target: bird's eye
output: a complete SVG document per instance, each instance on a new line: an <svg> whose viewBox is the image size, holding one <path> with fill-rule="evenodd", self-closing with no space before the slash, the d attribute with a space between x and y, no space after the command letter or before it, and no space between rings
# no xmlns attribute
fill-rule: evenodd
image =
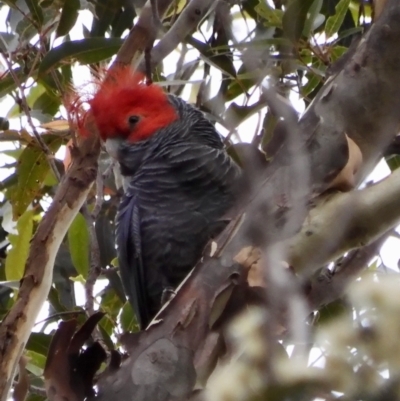
<svg viewBox="0 0 400 401"><path fill-rule="evenodd" d="M132 115L128 117L128 122L131 127L132 128L138 123L140 119L139 117L140 116Z"/></svg>

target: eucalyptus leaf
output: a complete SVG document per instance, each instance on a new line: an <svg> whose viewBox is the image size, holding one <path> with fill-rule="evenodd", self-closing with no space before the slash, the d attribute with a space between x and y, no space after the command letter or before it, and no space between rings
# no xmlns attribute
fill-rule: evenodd
<svg viewBox="0 0 400 401"><path fill-rule="evenodd" d="M121 38L88 38L74 41L68 41L53 49L48 52L42 61L39 67L38 75L44 75L52 68L58 67L61 62L70 61L78 61L83 64L88 64L101 61L111 57L118 51L123 41Z"/></svg>
<svg viewBox="0 0 400 401"><path fill-rule="evenodd" d="M343 22L349 6L351 0L340 0L337 4L335 8L335 14L327 19L325 26L325 33L327 37L328 38L329 38L339 31L340 27L341 26Z"/></svg>
<svg viewBox="0 0 400 401"><path fill-rule="evenodd" d="M64 2L59 22L57 28L56 33L56 37L64 36L64 35L68 34L75 24L77 20L78 16L78 12L80 8L80 0L64 0Z"/></svg>
<svg viewBox="0 0 400 401"><path fill-rule="evenodd" d="M19 280L23 277L25 269L25 265L28 257L30 241L32 237L33 229L33 211L29 210L22 214L18 220L17 225L18 234L9 234L8 238L11 244L11 249L8 251L5 265L6 279L8 280Z"/></svg>
<svg viewBox="0 0 400 401"><path fill-rule="evenodd" d="M86 221L84 217L81 213L78 213L68 230L68 236L69 248L71 255L72 261L78 273L85 278L87 277L89 269L89 258L90 240L89 233Z"/></svg>

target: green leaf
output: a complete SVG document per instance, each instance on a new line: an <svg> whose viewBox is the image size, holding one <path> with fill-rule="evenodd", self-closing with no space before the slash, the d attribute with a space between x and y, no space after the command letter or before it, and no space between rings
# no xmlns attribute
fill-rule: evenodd
<svg viewBox="0 0 400 401"><path fill-rule="evenodd" d="M34 110L38 110L47 115L54 116L59 110L59 109L61 102L61 98L59 97L53 96L47 91L46 91L38 97L32 106L33 111Z"/></svg>
<svg viewBox="0 0 400 401"><path fill-rule="evenodd" d="M33 211L31 210L26 212L18 219L17 226L18 234L9 234L8 237L12 247L8 252L5 265L6 279L9 280L20 280L23 276L25 269L26 260L28 258L30 242L33 230Z"/></svg>
<svg viewBox="0 0 400 401"><path fill-rule="evenodd" d="M100 321L100 322L98 326L99 329L102 337L102 339L106 345L109 349L113 349L116 347L115 346L111 338L112 333L112 329L114 328L113 322L106 316ZM107 331L107 330L103 325L105 320L107 320L109 328L111 326L111 330Z"/></svg>
<svg viewBox="0 0 400 401"><path fill-rule="evenodd" d="M396 155L386 158L386 161L389 167L392 172L400 167L400 156Z"/></svg>
<svg viewBox="0 0 400 401"><path fill-rule="evenodd" d="M26 349L27 349L46 356L47 355L50 344L52 337L52 336L48 334L42 333L33 332L30 336L26 345Z"/></svg>
<svg viewBox="0 0 400 401"><path fill-rule="evenodd" d="M283 11L278 9L273 8L270 6L268 4L265 0L260 0L259 4L258 4L254 9L260 17L266 21L266 25L272 27L277 27L281 28L282 27L282 23Z"/></svg>
<svg viewBox="0 0 400 401"><path fill-rule="evenodd" d="M39 67L38 75L46 74L50 69L55 67L62 62L73 59L78 61L83 64L88 64L98 62L111 57L118 51L123 41L121 38L89 38L85 39L65 42L59 46L51 50L47 53Z"/></svg>
<svg viewBox="0 0 400 401"><path fill-rule="evenodd" d="M80 0L64 0L64 2L61 14L59 23L57 27L56 33L56 37L64 36L64 35L68 34L71 29L75 24L78 17L78 12L80 8Z"/></svg>
<svg viewBox="0 0 400 401"><path fill-rule="evenodd" d="M53 170L50 169L47 174L43 182L44 187L45 186L49 186L50 187L54 186L58 184L58 181L54 174Z"/></svg>
<svg viewBox="0 0 400 401"><path fill-rule="evenodd" d="M340 0L336 6L335 9L335 14L329 17L326 22L325 27L325 33L327 38L329 38L339 31L340 27L342 24L348 9L351 0Z"/></svg>
<svg viewBox="0 0 400 401"><path fill-rule="evenodd" d="M13 78L10 74L9 74L0 79L0 98L9 94L12 90L16 89L16 84ZM19 80L23 80L26 77L21 68L17 68L13 70Z"/></svg>
<svg viewBox="0 0 400 401"><path fill-rule="evenodd" d="M39 4L39 1L37 0L25 0L26 3L29 9L33 19L39 23L39 25L40 27L43 23L43 15L42 10Z"/></svg>
<svg viewBox="0 0 400 401"><path fill-rule="evenodd" d="M60 70L62 71L64 67L72 67L69 65L63 64L59 70L57 69L53 70L51 74L42 75L38 77L38 83L42 84L46 89L49 94L57 94L58 97L60 97L60 89L62 94L70 89L71 80L65 80L65 75L60 72Z"/></svg>
<svg viewBox="0 0 400 401"><path fill-rule="evenodd" d="M355 27L353 28L345 29L341 31L338 35L338 38L332 43L337 43L345 38L346 38L353 35L360 34L363 32L364 28L362 27Z"/></svg>
<svg viewBox="0 0 400 401"><path fill-rule="evenodd" d="M309 9L315 0L292 0L289 5L283 16L282 21L282 25L285 36L294 42L297 42L300 38L303 32Z"/></svg>
<svg viewBox="0 0 400 401"><path fill-rule="evenodd" d="M4 32L0 32L0 50L4 52L10 52L15 51L16 48L18 43L18 35L11 33Z"/></svg>
<svg viewBox="0 0 400 401"><path fill-rule="evenodd" d="M112 29L111 36L114 37L121 37L123 33L126 29L131 29L133 22L133 21L136 16L135 10L134 7L124 7L122 11L115 17L112 23Z"/></svg>
<svg viewBox="0 0 400 401"><path fill-rule="evenodd" d="M341 298L337 300L332 302L322 307L319 311L318 316L316 320L316 325L320 326L326 324L339 316L344 315L351 315L351 310L347 304Z"/></svg>
<svg viewBox="0 0 400 401"><path fill-rule="evenodd" d="M330 62L332 63L341 57L345 53L348 51L348 47L347 49L346 47L337 45L333 47L331 52L330 55Z"/></svg>
<svg viewBox="0 0 400 401"><path fill-rule="evenodd" d="M28 206L39 193L43 186L43 182L50 168L46 155L36 142L30 142L24 149L19 158L17 167L18 183L16 187L10 189L7 194L13 208L13 215L16 219L24 213ZM42 138L52 152L56 152L62 143L62 138L55 135L43 135Z"/></svg>
<svg viewBox="0 0 400 401"><path fill-rule="evenodd" d="M120 323L123 330L123 331L127 332L128 331L135 332L139 331L139 327L138 323L131 306L129 302L126 302L123 307L120 316Z"/></svg>
<svg viewBox="0 0 400 401"><path fill-rule="evenodd" d="M116 320L123 306L123 304L120 299L118 295L114 290L110 290L109 286L103 295L102 294L101 305L101 310L107 313L108 316L114 320Z"/></svg>
<svg viewBox="0 0 400 401"><path fill-rule="evenodd" d="M120 0L115 0L113 1L109 1L95 2L95 12L96 17L93 21L90 34L91 37L103 37L107 31L109 27L115 18L119 14L122 5Z"/></svg>
<svg viewBox="0 0 400 401"><path fill-rule="evenodd" d="M26 99L29 107L32 108L33 105L36 101L45 91L45 89L43 85L37 84L30 89L28 94L26 95ZM21 108L16 102L12 107L7 114L8 119L9 118L14 118L20 115L21 113Z"/></svg>
<svg viewBox="0 0 400 401"><path fill-rule="evenodd" d="M25 353L29 360L27 364L27 370L34 374L36 376L42 376L46 361L46 356L42 355L42 354L27 350Z"/></svg>
<svg viewBox="0 0 400 401"><path fill-rule="evenodd" d="M321 15L322 19L322 23L323 22L325 17L322 14L318 14L320 13L322 6L323 1L321 0L314 0L313 4L311 6L308 11L304 26L303 33L303 34L307 39L315 28L315 22L318 16L319 15Z"/></svg>
<svg viewBox="0 0 400 401"><path fill-rule="evenodd" d="M262 150L265 152L267 157L272 156L266 153L267 146L270 142L273 136L274 130L277 124L277 118L273 113L269 112L268 112L265 117L263 122L263 126L264 132L262 137L261 146Z"/></svg>
<svg viewBox="0 0 400 401"><path fill-rule="evenodd" d="M52 307L57 313L64 312L67 310L63 304L61 303L58 291L57 290L57 289L52 286L49 293L48 298L48 300Z"/></svg>
<svg viewBox="0 0 400 401"><path fill-rule="evenodd" d="M68 231L68 235L69 247L72 261L77 272L85 278L87 278L88 273L89 269L89 254L90 240L89 233L86 221L82 214L78 213L71 225Z"/></svg>
<svg viewBox="0 0 400 401"><path fill-rule="evenodd" d="M325 74L325 72L326 66L319 60L318 60L313 64L312 68L307 74L307 78L308 80L306 84L300 88L301 96L306 97L321 83Z"/></svg>
<svg viewBox="0 0 400 401"><path fill-rule="evenodd" d="M203 61L219 70L224 74L228 76L233 79L236 77L236 71L232 61L227 58L216 57L217 55L210 46L198 40L193 37L187 38L187 42L199 51Z"/></svg>

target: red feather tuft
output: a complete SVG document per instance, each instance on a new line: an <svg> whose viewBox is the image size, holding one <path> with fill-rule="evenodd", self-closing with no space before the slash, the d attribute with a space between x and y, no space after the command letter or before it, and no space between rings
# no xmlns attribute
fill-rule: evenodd
<svg viewBox="0 0 400 401"><path fill-rule="evenodd" d="M103 140L115 137L121 137L133 142L146 139L159 129L165 127L170 124L178 118L176 111L173 106L169 103L166 93L157 85L145 85L145 76L126 67L111 70L105 80L99 84L98 90L94 96L89 102L93 116L100 134ZM130 126L129 121L129 116L138 116L139 120L134 127Z"/></svg>
<svg viewBox="0 0 400 401"><path fill-rule="evenodd" d="M89 132L85 127L85 123L88 111L84 106L87 102L87 95L80 94L73 89L69 89L64 97L63 102L67 112L68 121L71 129L75 130L79 136L83 137L87 137L91 134Z"/></svg>

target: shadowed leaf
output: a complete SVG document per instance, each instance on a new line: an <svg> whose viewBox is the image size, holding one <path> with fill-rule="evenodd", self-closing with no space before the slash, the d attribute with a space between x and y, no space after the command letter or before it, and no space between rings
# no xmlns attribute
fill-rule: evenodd
<svg viewBox="0 0 400 401"><path fill-rule="evenodd" d="M43 355L47 355L51 340L51 336L47 334L43 333L32 332L30 336L26 346L26 349L30 350Z"/></svg>
<svg viewBox="0 0 400 401"><path fill-rule="evenodd" d="M283 30L286 36L292 41L297 42L300 38L303 32L308 12L308 11L315 0L293 0L289 5L283 16L282 21Z"/></svg>
<svg viewBox="0 0 400 401"><path fill-rule="evenodd" d="M78 213L71 225L68 231L68 235L69 247L72 259L74 266L79 274L86 278L88 273L89 267L89 244L90 240L87 226L86 221L82 214Z"/></svg>
<svg viewBox="0 0 400 401"><path fill-rule="evenodd" d="M337 33L339 29L342 24L348 9L349 8L350 0L340 0L337 5L336 4L335 11L336 11L334 15L329 17L325 25L325 29L326 37L328 38Z"/></svg>
<svg viewBox="0 0 400 401"><path fill-rule="evenodd" d="M83 64L95 63L111 57L117 52L123 42L122 39L116 38L89 38L80 40L66 42L48 52L39 67L39 75L46 74L50 69L58 66L60 62L75 60Z"/></svg>
<svg viewBox="0 0 400 401"><path fill-rule="evenodd" d="M80 0L64 0L64 3L59 23L57 27L56 33L56 37L64 36L68 33L75 24L78 16L78 12L80 8Z"/></svg>
<svg viewBox="0 0 400 401"><path fill-rule="evenodd" d="M25 0L26 3L30 11L32 17L39 25L40 27L43 23L43 13L40 5L38 0Z"/></svg>
<svg viewBox="0 0 400 401"><path fill-rule="evenodd" d="M8 196L13 207L13 215L16 219L23 214L29 205L40 192L45 178L50 168L47 158L44 152L35 142L30 142L25 148L19 158L17 168L18 182L17 186L9 190ZM62 138L54 135L43 135L42 138L52 152L56 152L62 143Z"/></svg>
<svg viewBox="0 0 400 401"><path fill-rule="evenodd" d="M18 234L9 234L8 238L12 246L7 255L5 267L6 275L6 280L19 280L23 277L25 266L29 251L29 246L32 235L33 227L33 211L31 210L26 212L18 219L17 226Z"/></svg>

